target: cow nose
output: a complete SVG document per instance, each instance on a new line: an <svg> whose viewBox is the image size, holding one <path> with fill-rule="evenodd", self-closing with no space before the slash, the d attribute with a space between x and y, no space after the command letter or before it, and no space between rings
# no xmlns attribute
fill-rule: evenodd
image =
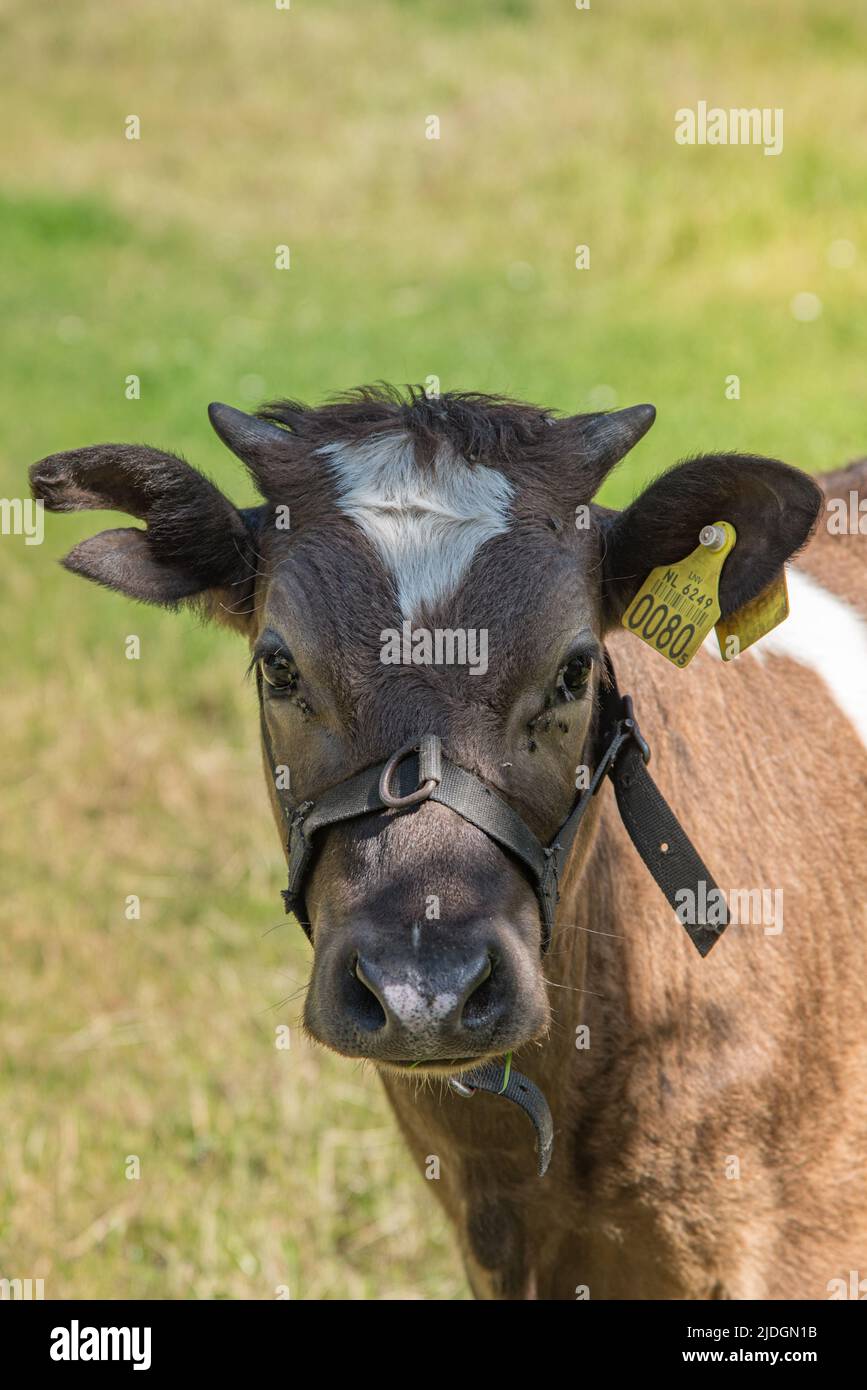
<svg viewBox="0 0 867 1390"><path fill-rule="evenodd" d="M471 918L425 930L420 922L404 925L372 917L337 921L329 933L321 926L303 1013L307 1034L345 1056L363 1058L393 1066L451 1065L512 1050L539 1033L547 1018L547 998L533 940L523 945L508 920L490 917L481 922Z"/></svg>
<svg viewBox="0 0 867 1390"><path fill-rule="evenodd" d="M471 1030L483 1012L484 987L493 974L493 961L490 952L486 950L470 958L424 976L416 972L397 974L375 961L356 955L354 971L355 978L368 994L358 999L358 1022L363 1018L370 1032L385 1032L393 1045L400 1038L411 1044L424 1041L439 1043L457 1042L462 1034Z"/></svg>

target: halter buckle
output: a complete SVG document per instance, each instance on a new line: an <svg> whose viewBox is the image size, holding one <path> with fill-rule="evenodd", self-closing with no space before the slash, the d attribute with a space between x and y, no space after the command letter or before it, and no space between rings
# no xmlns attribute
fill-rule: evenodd
<svg viewBox="0 0 867 1390"><path fill-rule="evenodd" d="M387 806L394 808L404 808L427 800L441 780L441 743L438 735L426 734L408 742L389 757L380 777L378 790L381 801ZM416 751L419 755L419 784L414 791L404 795L395 794L391 789L391 781L401 762L411 753Z"/></svg>

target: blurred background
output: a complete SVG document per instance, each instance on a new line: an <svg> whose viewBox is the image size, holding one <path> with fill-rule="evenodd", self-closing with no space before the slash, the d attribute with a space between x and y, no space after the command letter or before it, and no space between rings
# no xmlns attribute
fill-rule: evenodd
<svg viewBox="0 0 867 1390"><path fill-rule="evenodd" d="M1 494L23 497L27 464L53 451L107 440L144 441L183 453L242 504L255 500L240 468L208 429L205 408L215 398L249 409L275 394L311 399L378 378L514 394L567 412L654 401L659 422L604 494L619 505L650 475L686 454L720 448L764 452L817 471L866 451L867 9L852 0L629 0L578 10L570 0L290 0L80 0L72 7L3 0L0 8ZM260 771L254 690L242 679L247 654L237 637L135 605L63 573L56 558L112 520L94 514L47 518L44 545L0 536L5 634L0 706L5 745L0 970L0 1276L44 1278L46 1298L272 1298L281 1284L297 1299L465 1298L468 1289L429 1184L411 1169L373 1073L310 1048L297 1028L310 948L279 908L284 869ZM677 145L674 111L699 103L784 109L784 150ZM141 638L141 659L125 659L127 636ZM275 1029L289 1024L291 1048L275 1048ZM140 920L124 915L129 894L141 897ZM576 246L589 246L590 268L576 269ZM140 139L125 138L127 117L139 117ZM141 1179L126 1179L130 1155L141 1159ZM275 268L278 246L288 246L290 269ZM140 399L127 398L128 376L140 377Z"/></svg>

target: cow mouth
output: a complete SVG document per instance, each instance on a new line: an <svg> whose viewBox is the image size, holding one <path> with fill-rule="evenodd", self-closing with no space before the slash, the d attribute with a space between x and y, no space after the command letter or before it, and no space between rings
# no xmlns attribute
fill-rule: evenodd
<svg viewBox="0 0 867 1390"><path fill-rule="evenodd" d="M478 1066L486 1060L486 1056L479 1055L471 1057L451 1058L411 1059L394 1059L390 1058L376 1059L376 1064L384 1069L397 1071L403 1073L426 1075L438 1074L443 1075L456 1075L463 1071Z"/></svg>

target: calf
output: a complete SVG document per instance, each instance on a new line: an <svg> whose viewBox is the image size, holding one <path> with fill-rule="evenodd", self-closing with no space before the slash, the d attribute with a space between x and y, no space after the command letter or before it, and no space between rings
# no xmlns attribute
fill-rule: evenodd
<svg viewBox="0 0 867 1390"><path fill-rule="evenodd" d="M290 838L290 901L314 944L304 1023L312 1037L343 1055L376 1063L416 1164L439 1157L438 1193L458 1232L472 1290L480 1297L825 1298L836 1280L867 1269L867 1058L863 1022L866 939L863 859L867 660L863 615L864 544L822 529L789 573L792 617L728 666L703 647L688 669L676 670L622 629L621 616L650 571L690 554L703 527L727 520L738 538L722 569L718 600L724 618L766 591L809 538L821 505L820 491L807 476L772 459L714 453L668 470L620 513L592 502L604 477L653 422L653 407L567 418L498 398L364 389L316 410L285 401L252 418L223 405L210 408L216 432L248 467L265 502L241 512L179 457L135 445L103 445L48 457L31 470L34 493L51 509L110 508L137 516L147 527L106 531L78 545L64 561L70 570L136 598L169 606L192 601L248 637L260 692L263 742L275 819ZM630 842L609 787L590 798L560 877L555 917L551 881L527 870L575 806L577 771L595 766L600 713L613 668L652 744L656 780L733 903L774 903L773 915L732 923L711 956L701 959ZM506 1057L550 1100L556 1141L547 1177L535 1174L529 1128L518 1110L487 1094L456 1095L447 1082ZM485 662L443 656L469 634L485 634ZM373 783L384 759L417 746L428 736L410 781L399 759ZM465 800L445 798L441 754ZM306 832L329 797L341 813Z"/></svg>

